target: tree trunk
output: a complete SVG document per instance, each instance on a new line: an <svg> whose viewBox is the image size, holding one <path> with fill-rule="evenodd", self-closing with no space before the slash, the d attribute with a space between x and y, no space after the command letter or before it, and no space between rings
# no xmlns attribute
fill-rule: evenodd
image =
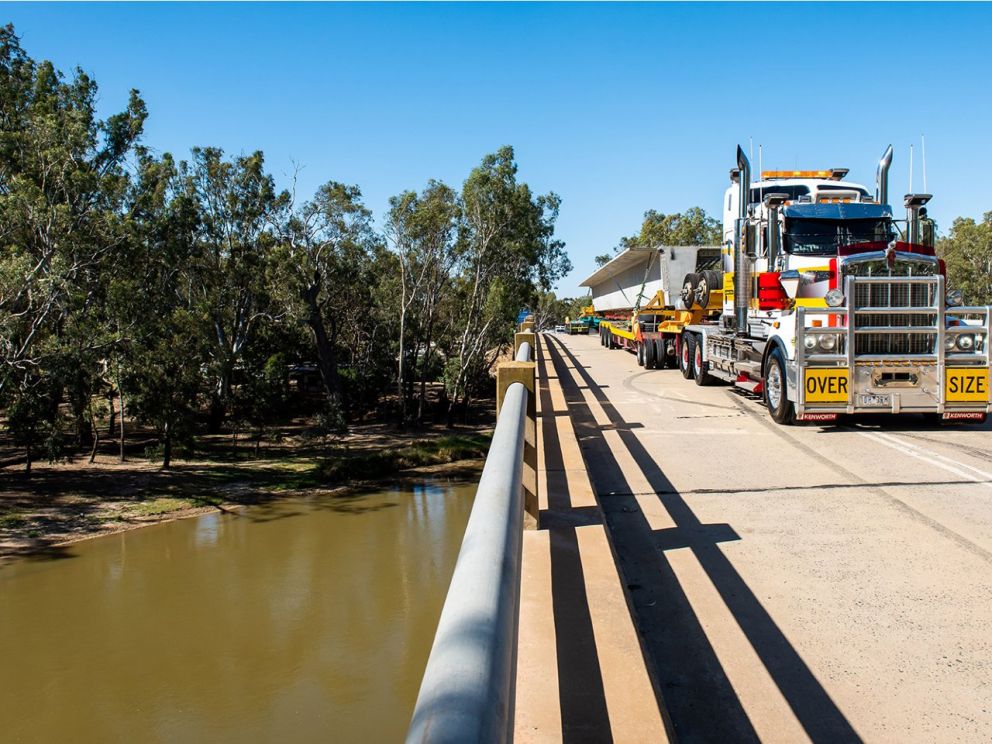
<svg viewBox="0 0 992 744"><path fill-rule="evenodd" d="M111 438L114 436L116 425L116 410L114 404L114 396L113 391L109 391L107 397L109 412L108 419L107 436Z"/></svg>
<svg viewBox="0 0 992 744"><path fill-rule="evenodd" d="M125 441L126 434L125 427L125 415L126 411L125 404L125 395L120 380L120 374L118 368L118 375L117 384L120 410L119 413L120 418L119 431L119 458L121 463L126 462Z"/></svg>
<svg viewBox="0 0 992 744"><path fill-rule="evenodd" d="M305 298L309 304L309 309L307 322L312 332L317 350L318 362L328 399L334 404L340 404L342 395L341 382L338 373L337 355L335 346L328 334L319 307L316 302L316 291L306 293Z"/></svg>
<svg viewBox="0 0 992 744"><path fill-rule="evenodd" d="M398 345L399 347L398 365L397 392L400 399L400 426L405 427L407 420L407 400L404 389L405 355L405 323L407 307L406 298L406 282L403 257L400 256L402 289Z"/></svg>
<svg viewBox="0 0 992 744"><path fill-rule="evenodd" d="M25 473L30 475L31 471L32 463L32 449L30 443L25 446L26 461L25 459Z"/></svg>
<svg viewBox="0 0 992 744"><path fill-rule="evenodd" d="M90 407L90 416L92 436L92 447L89 459L90 464L94 463L96 454L99 446L100 440L99 428L96 424L95 417L91 402Z"/></svg>
<svg viewBox="0 0 992 744"><path fill-rule="evenodd" d="M172 440L170 424L167 422L164 427L162 443L163 445L163 456L162 469L166 470L170 469L172 456Z"/></svg>

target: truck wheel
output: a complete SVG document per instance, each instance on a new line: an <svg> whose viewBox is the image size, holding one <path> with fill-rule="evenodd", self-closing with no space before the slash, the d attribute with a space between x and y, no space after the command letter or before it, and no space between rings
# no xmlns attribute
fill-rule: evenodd
<svg viewBox="0 0 992 744"><path fill-rule="evenodd" d="M691 273L685 276L683 282L683 287L680 294L680 297L686 309L692 309L696 298L699 279L699 274Z"/></svg>
<svg viewBox="0 0 992 744"><path fill-rule="evenodd" d="M699 280L697 284L696 298L700 307L704 309L708 307L712 293L717 290L722 288L722 276L719 272L711 270L707 270L699 274Z"/></svg>
<svg viewBox="0 0 992 744"><path fill-rule="evenodd" d="M645 361L644 365L646 369L654 369L657 365L657 343L654 339L649 339L643 343Z"/></svg>
<svg viewBox="0 0 992 744"><path fill-rule="evenodd" d="M694 353L693 357L694 361L693 366L694 375L693 375L695 383L699 386L705 386L711 384L714 379L708 372L708 363L703 361L702 356L704 339L700 338L694 338Z"/></svg>
<svg viewBox="0 0 992 744"><path fill-rule="evenodd" d="M777 424L790 425L795 422L795 406L787 397L787 382L785 361L780 348L775 348L771 353L766 364L764 372L764 401L772 418Z"/></svg>
<svg viewBox="0 0 992 744"><path fill-rule="evenodd" d="M680 336L679 349L679 367L682 374L685 379L690 379L694 377L694 371L693 367L695 350L694 347L694 339L692 333L684 333Z"/></svg>
<svg viewBox="0 0 992 744"><path fill-rule="evenodd" d="M645 347L643 343L635 345L635 353L638 366L645 367Z"/></svg>

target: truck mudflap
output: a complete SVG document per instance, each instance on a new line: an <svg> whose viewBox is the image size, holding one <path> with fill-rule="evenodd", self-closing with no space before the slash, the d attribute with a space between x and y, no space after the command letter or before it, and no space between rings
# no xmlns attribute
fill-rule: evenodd
<svg viewBox="0 0 992 744"><path fill-rule="evenodd" d="M847 277L845 288L846 303L843 307L817 309L811 313L821 317L814 326L807 328L805 307L797 308L795 360L788 365L789 392L799 420L828 420L820 417L864 413L914 413L939 414L946 420L983 420L992 409L989 353L992 307L945 307L942 276L924 277ZM886 287L911 286L931 300L911 306L864 306L855 304L856 286L862 284ZM886 325L876 320L885 317L900 316L906 325ZM888 343L888 348L908 349L918 353L879 353L878 349Z"/></svg>

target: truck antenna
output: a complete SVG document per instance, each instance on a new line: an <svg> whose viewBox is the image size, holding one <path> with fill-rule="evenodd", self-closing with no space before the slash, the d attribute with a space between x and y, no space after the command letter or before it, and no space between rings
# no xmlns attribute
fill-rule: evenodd
<svg viewBox="0 0 992 744"><path fill-rule="evenodd" d="M922 167L923 189L923 193L928 193L927 188L926 154L925 151L925 136L921 133L921 149Z"/></svg>
<svg viewBox="0 0 992 744"><path fill-rule="evenodd" d="M759 200L760 203L763 199L761 180L763 179L762 172L763 167L762 160L762 146L759 142Z"/></svg>
<svg viewBox="0 0 992 744"><path fill-rule="evenodd" d="M913 147L912 143L909 147L909 188L908 193L913 193Z"/></svg>

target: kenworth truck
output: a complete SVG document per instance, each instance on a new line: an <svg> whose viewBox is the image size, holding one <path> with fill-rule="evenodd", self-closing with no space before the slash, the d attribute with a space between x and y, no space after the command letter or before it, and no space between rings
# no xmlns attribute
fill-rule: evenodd
<svg viewBox="0 0 992 744"><path fill-rule="evenodd" d="M677 305L659 309L668 330L653 345L672 343L683 375L701 385L722 379L762 396L774 421L785 425L797 420L832 421L840 414L881 413L920 413L935 421L957 419L984 421L990 408L989 366L990 307L965 307L959 290L946 290L944 264L934 255L932 222L925 216L929 194L905 195L906 220L895 220L888 198L888 172L893 155L890 146L878 165L875 195L859 184L844 181L848 170L766 172L752 184L748 159L740 147L724 201L722 270L686 273ZM674 250L663 246L657 253L663 264ZM610 325L605 323L605 342L613 346Z"/></svg>

